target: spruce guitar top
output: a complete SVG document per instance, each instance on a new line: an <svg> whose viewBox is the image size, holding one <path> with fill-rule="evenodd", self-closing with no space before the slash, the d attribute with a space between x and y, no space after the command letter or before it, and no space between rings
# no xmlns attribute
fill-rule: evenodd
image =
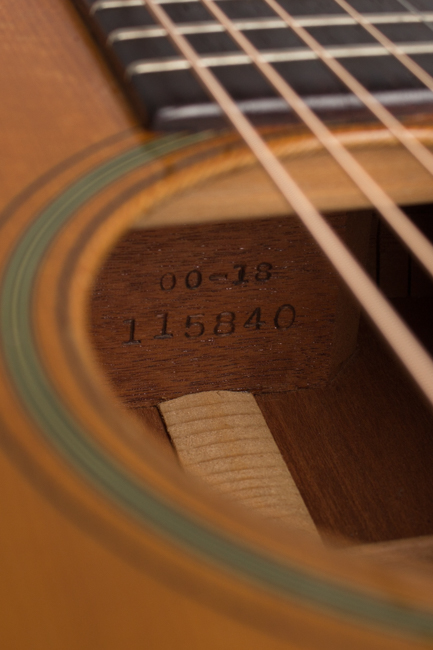
<svg viewBox="0 0 433 650"><path fill-rule="evenodd" d="M108 67L71 1L6 2L1 9L2 213L0 247L0 415L2 622L0 637L4 648L275 648L428 648L433 638L431 550L433 488L430 460L433 448L428 356L419 371L420 348L388 311L376 323L414 375L421 389L408 377L372 327L320 248L344 276L354 262L339 263L316 216L320 211L375 284L379 286L427 349L431 346L431 226L433 6L430 0L280 0L232 0L184 2L115 0L76 3L97 38L108 52ZM289 206L240 137L224 127L223 110L233 115L247 143L290 179ZM345 279L374 321L376 303L358 286L359 273ZM256 70L271 76L267 64L281 74L284 99ZM109 65L124 84L139 122L120 92ZM211 99L196 79L201 73L210 84ZM411 254L390 230L403 235Z"/></svg>

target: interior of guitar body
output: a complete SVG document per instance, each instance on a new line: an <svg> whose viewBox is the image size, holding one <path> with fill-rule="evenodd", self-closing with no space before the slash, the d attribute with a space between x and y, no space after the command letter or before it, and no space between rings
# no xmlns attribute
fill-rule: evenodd
<svg viewBox="0 0 433 650"><path fill-rule="evenodd" d="M93 344L106 375L121 401L155 430L174 459L184 465L195 434L188 434L186 446L175 439L164 404L187 396L227 391L252 394L315 526L341 544L363 545L433 535L433 484L429 462L433 449L431 409L300 223L248 151L225 135L209 153L167 165L167 178L156 191L159 197L149 211L137 201L135 227L122 237L102 266L94 288L90 320ZM429 172L409 151L407 136L431 149L431 96L392 56L374 57L374 67L364 63L371 37L356 21L343 31L339 4L324 2L288 2L282 4L301 21L295 27L285 14L273 33L273 47L289 48L276 68L332 131L371 178L397 205L406 206L413 222L432 240L431 214L433 195ZM372 202L329 153L300 122L312 124L307 111L284 107L286 117L274 110L280 105L272 83L267 88L249 57L246 66L215 67L213 72L254 123L268 125L261 133L303 193L323 215L428 349L433 345L431 330L433 289L425 274L370 206ZM142 116L157 130L221 128L220 111L184 66L185 52L166 38L170 25L154 31L157 9L140 5L128 7L101 2L77 2ZM400 3L359 1L356 6L398 43L414 40L423 66L431 34L429 21ZM198 3L171 3L167 14L201 56L212 53L223 61L225 51L233 52L234 40L214 34L216 15ZM275 15L264 3L239 2L222 5L238 31L247 30L251 43L261 51L270 48L264 28ZM335 78L308 37L314 36L324 46L363 44L359 52L337 49L333 54L373 95L366 111L362 108L365 98L347 109L347 87L360 97L340 72ZM377 98L403 123L409 135L399 139L386 128L392 122L369 112ZM200 452L200 476L215 486L214 474L223 472L205 452ZM293 46L314 48L314 60L291 59ZM415 544L418 557L432 555L429 539L424 545Z"/></svg>
<svg viewBox="0 0 433 650"><path fill-rule="evenodd" d="M390 560L432 560L433 554L429 536L433 535L432 411L370 322L363 314L296 217L290 213L257 169L237 171L223 174L159 203L154 211L140 217L107 257L94 286L91 308L92 341L105 373L122 402L150 427L176 463L183 461L161 415L160 405L184 395L210 391L252 392L314 524L327 541L382 555ZM291 167L327 214L329 222L427 347L432 350L433 287L424 272L341 174L330 177L332 164L308 152ZM380 174L387 160L382 182L402 202L414 194L428 202L430 189L402 155L385 145L380 155L360 146L358 154ZM421 230L432 239L431 203L423 202L405 209ZM336 192L328 189L338 186L339 205L334 205ZM412 182L402 183L402 175Z"/></svg>

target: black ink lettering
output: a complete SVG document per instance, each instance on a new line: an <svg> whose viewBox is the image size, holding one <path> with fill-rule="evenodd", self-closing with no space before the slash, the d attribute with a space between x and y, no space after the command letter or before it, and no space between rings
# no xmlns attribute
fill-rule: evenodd
<svg viewBox="0 0 433 650"><path fill-rule="evenodd" d="M232 283L235 285L245 284L249 282L247 281L249 280L245 279L246 269L246 265L235 265L233 269L238 270L238 276L237 280Z"/></svg>
<svg viewBox="0 0 433 650"><path fill-rule="evenodd" d="M122 322L125 324L129 324L129 340L123 342L122 345L139 345L141 344L141 340L136 340L135 337L135 319L128 319Z"/></svg>
<svg viewBox="0 0 433 650"><path fill-rule="evenodd" d="M187 315L185 327L188 330L194 327L198 327L198 332L195 333L185 332L185 337L190 338L198 338L203 335L205 328L203 323L199 321L193 319L203 318L202 313L201 314L188 316Z"/></svg>
<svg viewBox="0 0 433 650"><path fill-rule="evenodd" d="M257 307L252 313L247 320L244 325L245 328L258 330L259 329L266 324L264 321L261 321L261 307Z"/></svg>
<svg viewBox="0 0 433 650"><path fill-rule="evenodd" d="M224 281L228 280L227 279L227 274L222 274L214 273L216 274L212 274L209 276L209 280L213 282Z"/></svg>
<svg viewBox="0 0 433 650"><path fill-rule="evenodd" d="M188 273L185 279L185 283L187 288L191 290L197 289L201 284L202 282L202 275L199 270L195 269Z"/></svg>
<svg viewBox="0 0 433 650"><path fill-rule="evenodd" d="M295 310L293 306L289 304L284 305L280 306L275 315L274 322L275 328L281 331L287 330L292 326L295 319ZM281 324L280 319L284 311L288 312L289 319L284 326Z"/></svg>
<svg viewBox="0 0 433 650"><path fill-rule="evenodd" d="M167 330L168 313L162 313L164 314L159 314L155 317L159 318L163 318L163 322L160 335L154 335L154 339L169 339L173 337L173 333L168 333Z"/></svg>
<svg viewBox="0 0 433 650"><path fill-rule="evenodd" d="M222 312L216 316L216 324L214 328L214 335L221 337L229 336L234 333L235 329L235 313L227 311L228 312Z"/></svg>
<svg viewBox="0 0 433 650"><path fill-rule="evenodd" d="M256 281L260 282L264 282L268 281L271 277L271 275L270 270L273 268L271 263L260 263L256 268L257 272L255 276Z"/></svg>
<svg viewBox="0 0 433 650"><path fill-rule="evenodd" d="M176 284L176 277L173 273L169 272L168 272L161 277L160 282L160 286L163 291L169 291L173 290Z"/></svg>

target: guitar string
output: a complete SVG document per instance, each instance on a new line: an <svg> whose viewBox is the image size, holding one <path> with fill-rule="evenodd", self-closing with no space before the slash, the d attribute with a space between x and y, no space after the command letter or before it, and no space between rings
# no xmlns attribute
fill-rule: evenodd
<svg viewBox="0 0 433 650"><path fill-rule="evenodd" d="M224 12L217 6L213 0L201 0L203 4L214 17L218 21L222 24L227 31L269 82L293 109L345 172L368 199L433 277L433 245L358 162L354 157L308 106L294 90L268 62L264 61L259 52L254 46L234 25Z"/></svg>
<svg viewBox="0 0 433 650"><path fill-rule="evenodd" d="M165 28L173 44L190 63L191 67L208 92L220 106L228 118L270 177L279 191L294 210L353 293L417 383L429 401L433 406L433 361L354 257L279 161L212 72L201 64L200 57L185 38L177 32L176 26L161 5L156 4L153 0L147 0L148 8L155 21Z"/></svg>
<svg viewBox="0 0 433 650"><path fill-rule="evenodd" d="M433 79L431 75L422 68L397 45L392 41L376 27L373 25L360 13L345 0L333 0L344 10L363 28L371 35L396 58L416 77L428 88L433 92Z"/></svg>
<svg viewBox="0 0 433 650"><path fill-rule="evenodd" d="M415 7L407 0L397 0L397 2L415 16L417 16L426 26L428 28L433 31L433 26L431 22L431 18L428 20L428 14L420 11Z"/></svg>
<svg viewBox="0 0 433 650"><path fill-rule="evenodd" d="M253 48L252 44L240 33L240 27L231 23L223 12L217 7L213 8L208 5L209 12L216 14L217 23L226 29L248 54L247 59L253 58L255 63L268 78L273 77L273 84L289 104L302 109L302 114L297 111L300 117L309 127L371 202L408 246L430 273L433 273L433 247L430 243L398 207L388 198L384 192L330 132L316 116L293 91L270 65L265 63L259 52ZM133 64L134 72L142 72L143 62ZM180 60L177 67L185 67L189 62ZM202 63L209 64L207 57L201 58ZM184 33L182 28L178 26L179 32ZM287 93L287 89L291 93L290 97Z"/></svg>
<svg viewBox="0 0 433 650"><path fill-rule="evenodd" d="M397 119L344 67L304 28L298 23L296 19L290 14L275 0L262 0L279 16L314 53L340 80L376 117L410 152L429 172L433 175L433 156L429 150L421 144L403 124Z"/></svg>

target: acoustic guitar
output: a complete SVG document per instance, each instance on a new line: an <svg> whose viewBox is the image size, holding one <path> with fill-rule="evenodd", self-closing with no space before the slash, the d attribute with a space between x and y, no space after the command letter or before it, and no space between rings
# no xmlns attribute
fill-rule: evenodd
<svg viewBox="0 0 433 650"><path fill-rule="evenodd" d="M0 432L2 649L150 648L427 648L433 643L432 502L431 325L432 90L432 0L280 0L233 0L182 2L127 0L7 2L1 8L2 147ZM238 131L225 126L224 111Z"/></svg>

